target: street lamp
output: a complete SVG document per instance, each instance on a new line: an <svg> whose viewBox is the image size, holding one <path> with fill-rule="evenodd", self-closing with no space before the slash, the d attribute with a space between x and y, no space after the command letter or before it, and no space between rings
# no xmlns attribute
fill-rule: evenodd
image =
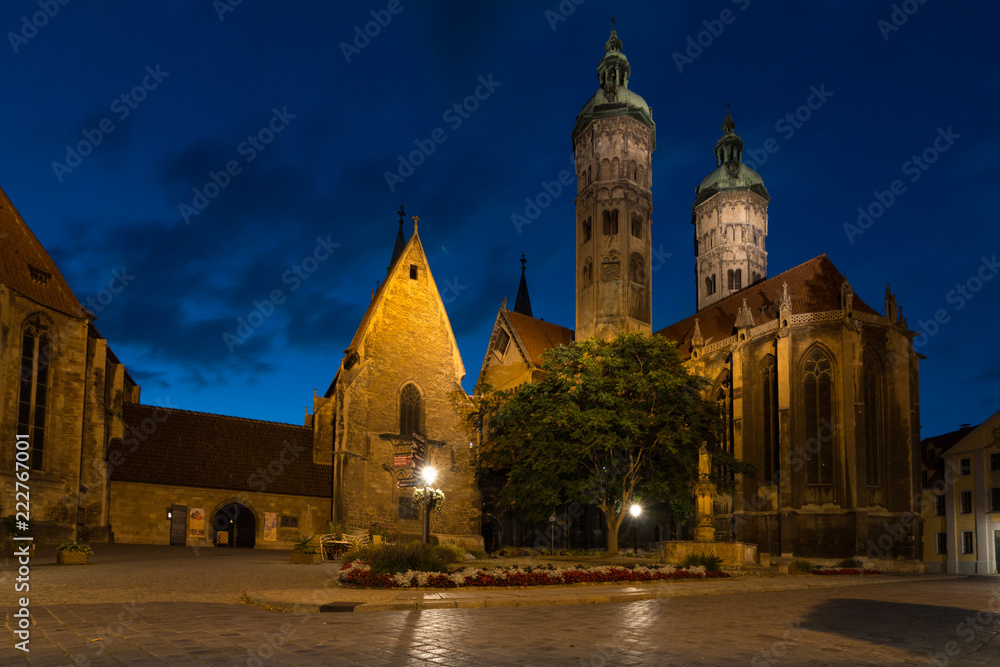
<svg viewBox="0 0 1000 667"><path fill-rule="evenodd" d="M633 518L632 520L633 526L634 555L637 557L637 520L641 513L642 509L640 505L636 503L633 503L630 508L630 512Z"/></svg>
<svg viewBox="0 0 1000 667"><path fill-rule="evenodd" d="M421 471L421 477L424 483L425 503L422 532L422 544L429 544L430 515L432 500L430 493L430 487L435 481L437 474L437 470L431 466L424 466Z"/></svg>

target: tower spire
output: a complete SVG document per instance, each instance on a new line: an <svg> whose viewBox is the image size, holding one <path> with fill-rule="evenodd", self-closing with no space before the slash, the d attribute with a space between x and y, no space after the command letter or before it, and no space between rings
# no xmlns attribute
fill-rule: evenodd
<svg viewBox="0 0 1000 667"><path fill-rule="evenodd" d="M514 311L527 316L532 317L532 313L525 274L526 257L522 252L521 263L521 275L520 282L515 302Z"/></svg>
<svg viewBox="0 0 1000 667"><path fill-rule="evenodd" d="M405 213L402 203L397 213L399 214L399 226L390 263L387 272L391 270L393 266L401 255L405 246L405 240L403 230L403 220Z"/></svg>

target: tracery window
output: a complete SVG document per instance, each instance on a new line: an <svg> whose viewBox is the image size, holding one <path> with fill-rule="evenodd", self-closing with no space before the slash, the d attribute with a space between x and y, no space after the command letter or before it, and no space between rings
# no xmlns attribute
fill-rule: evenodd
<svg viewBox="0 0 1000 667"><path fill-rule="evenodd" d="M807 462L807 484L833 484L834 462L833 452L835 446L833 420L833 371L831 359L824 351L817 347L810 352L805 359L802 369L803 382L804 444L806 450Z"/></svg>
<svg viewBox="0 0 1000 667"><path fill-rule="evenodd" d="M22 347L19 377L18 424L18 434L28 434L31 447L31 468L38 470L44 469L45 463L46 431L48 400L48 392L50 385L50 365L52 354L52 337L48 329L39 318L33 318L25 325L22 335Z"/></svg>

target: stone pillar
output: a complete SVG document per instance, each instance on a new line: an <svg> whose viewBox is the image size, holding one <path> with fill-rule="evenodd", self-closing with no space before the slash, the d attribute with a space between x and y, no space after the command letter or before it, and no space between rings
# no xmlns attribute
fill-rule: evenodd
<svg viewBox="0 0 1000 667"><path fill-rule="evenodd" d="M696 519L695 540L701 542L714 542L713 502L715 497L715 486L710 480L711 460L704 443L699 450L699 479L695 487L696 505Z"/></svg>

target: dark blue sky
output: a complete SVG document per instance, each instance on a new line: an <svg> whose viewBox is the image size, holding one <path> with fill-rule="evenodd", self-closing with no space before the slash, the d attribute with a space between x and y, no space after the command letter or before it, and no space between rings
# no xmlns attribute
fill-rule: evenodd
<svg viewBox="0 0 1000 667"><path fill-rule="evenodd" d="M939 314L935 335L920 339L922 420L924 437L983 420L1000 406L1000 359L993 339L1000 328L1000 278L991 262L1000 249L995 200L999 145L996 127L1000 74L993 48L999 11L993 3L844 2L773 3L749 0L690 3L431 3L243 2L222 12L229 2L99 3L11 0L0 9L3 32L0 183L60 267L76 294L98 314L97 326L143 388L144 403L298 423L316 388L324 393L389 259L400 202L421 219L420 232L467 366L466 389L474 386L500 299L516 294L520 252L526 252L534 315L572 328L574 271L573 192L563 192L520 230L511 221L572 163L570 136L576 114L597 88L596 70L614 13L632 70L630 86L652 105L658 140L653 160L653 246L663 259L653 276L654 330L685 317L694 309L691 209L695 187L715 166L713 151L728 100L746 151L771 193L768 243L770 276L826 252L866 302L879 310L889 281L914 331ZM391 190L385 174L435 135L434 152ZM286 299L240 343L238 324L277 288ZM878 214L897 180L893 201L859 234L845 232L862 207ZM478 90L472 113L448 111ZM86 156L66 155L81 143Z"/></svg>

